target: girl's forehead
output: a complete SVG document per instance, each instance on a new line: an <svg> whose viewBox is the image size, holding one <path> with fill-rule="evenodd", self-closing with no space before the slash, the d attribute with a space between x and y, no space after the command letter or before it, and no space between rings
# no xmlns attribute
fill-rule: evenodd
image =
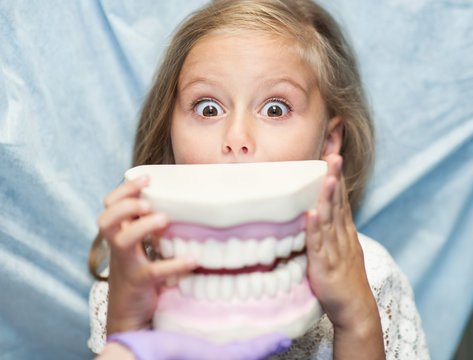
<svg viewBox="0 0 473 360"><path fill-rule="evenodd" d="M199 70L195 67L202 68L208 68L211 72L216 67L220 67L231 64L236 72L247 61L255 61L254 67L261 65L257 61L262 61L280 68L284 70L284 65L291 64L295 65L298 69L306 71L306 76L311 78L315 77L314 71L311 71L311 64L304 55L305 51L297 40L288 36L284 36L267 31L251 30L228 30L225 29L211 32L199 39L192 47L187 55L180 72L180 80L184 76ZM224 58L230 58L231 60L224 63L218 61ZM241 62L237 61L238 58Z"/></svg>

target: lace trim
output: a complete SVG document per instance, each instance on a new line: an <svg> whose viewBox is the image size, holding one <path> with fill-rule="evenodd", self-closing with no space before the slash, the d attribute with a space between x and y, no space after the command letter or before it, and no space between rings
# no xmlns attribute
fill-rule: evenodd
<svg viewBox="0 0 473 360"><path fill-rule="evenodd" d="M90 337L88 341L88 346L94 353L99 354L102 350L106 342L106 326L107 316L108 294L108 283L105 281L96 281L92 286L89 297L89 310L91 333ZM106 272L108 276L108 268Z"/></svg>
<svg viewBox="0 0 473 360"><path fill-rule="evenodd" d="M377 302L382 324L386 354L386 359L419 360L426 360L430 359L420 318L415 305L413 293L407 279L388 253L381 245L360 233L360 242L363 248L368 279ZM328 360L332 359L333 345L333 327L327 316L323 316L304 336L294 341L290 349L284 354L272 357L272 359L288 360L293 359L309 359ZM90 311L91 336L88 342L90 349L96 353L101 352L106 340L106 322L108 287L107 282L96 282L92 287L89 299Z"/></svg>

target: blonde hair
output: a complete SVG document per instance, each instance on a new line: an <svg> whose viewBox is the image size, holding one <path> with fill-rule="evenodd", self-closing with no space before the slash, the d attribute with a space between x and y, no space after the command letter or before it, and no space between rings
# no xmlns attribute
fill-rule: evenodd
<svg viewBox="0 0 473 360"><path fill-rule="evenodd" d="M354 53L339 27L331 15L318 5L310 0L217 0L190 15L175 34L165 54L163 61L154 78L152 86L145 101L136 131L132 166L147 164L173 164L174 160L171 139L171 119L176 96L180 72L187 55L197 42L205 37L218 32L240 33L250 31L292 39L298 44L301 56L313 67L318 86L330 117L339 116L344 126L341 153L344 159L343 171L352 210L358 208L374 158L373 126L362 86ZM89 269L96 278L101 278L97 273L98 265L105 259L105 254L100 255L101 251L102 238L99 234L94 242L89 259Z"/></svg>

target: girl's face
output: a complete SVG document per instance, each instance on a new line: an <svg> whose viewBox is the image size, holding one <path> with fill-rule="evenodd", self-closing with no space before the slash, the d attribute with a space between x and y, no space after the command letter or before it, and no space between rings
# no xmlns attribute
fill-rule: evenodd
<svg viewBox="0 0 473 360"><path fill-rule="evenodd" d="M176 164L278 161L320 159L332 152L340 152L342 127L338 118L328 119L323 101L316 85L315 77L308 65L297 53L295 43L286 39L252 34L238 36L225 34L214 34L199 41L192 49L185 60L179 77L177 97L172 116L171 138Z"/></svg>

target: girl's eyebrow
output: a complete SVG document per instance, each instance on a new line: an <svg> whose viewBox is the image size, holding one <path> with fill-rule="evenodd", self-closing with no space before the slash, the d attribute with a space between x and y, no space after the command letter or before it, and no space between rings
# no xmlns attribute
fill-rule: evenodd
<svg viewBox="0 0 473 360"><path fill-rule="evenodd" d="M269 79L263 82L263 87L274 87L280 84L286 84L302 92L307 95L312 89L312 84L308 82L307 86L305 86L297 81L290 77L281 77L273 79Z"/></svg>
<svg viewBox="0 0 473 360"><path fill-rule="evenodd" d="M207 77L199 77L195 78L190 81L184 83L180 88L181 91L184 90L189 87L200 84L200 83L205 84L209 84L214 86L219 84L217 83L219 82L210 79Z"/></svg>
<svg viewBox="0 0 473 360"><path fill-rule="evenodd" d="M286 84L302 92L307 95L312 89L314 85L312 81L307 84L309 86L304 86L295 80L289 77L280 77L278 78L264 80L261 85L262 88L274 87L280 84ZM193 86L201 84L214 86L218 86L219 82L211 79L207 77L197 77L183 84L180 88L181 91Z"/></svg>

